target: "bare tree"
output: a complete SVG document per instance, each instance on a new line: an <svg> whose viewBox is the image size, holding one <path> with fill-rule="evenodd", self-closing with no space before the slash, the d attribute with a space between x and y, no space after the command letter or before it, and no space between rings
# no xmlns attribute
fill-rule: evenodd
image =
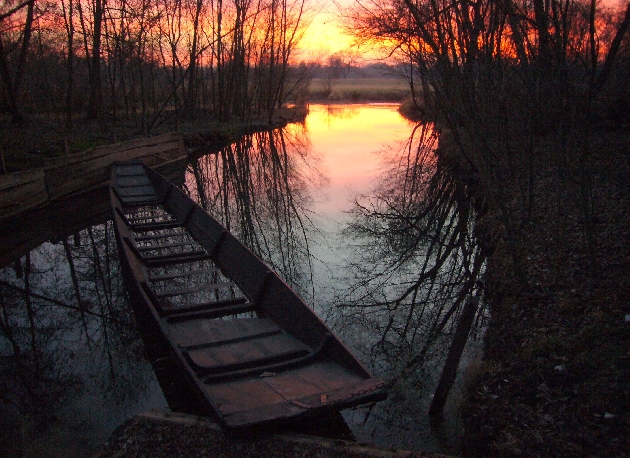
<svg viewBox="0 0 630 458"><path fill-rule="evenodd" d="M21 110L21 88L23 83L25 66L29 50L33 27L35 4L35 0L30 1L22 3L0 15L0 75L3 85L3 95L7 103L8 108L11 114L12 123L20 124L25 120ZM13 40L9 37L11 29L20 27L21 32L17 38ZM25 8L25 17L20 21L15 18ZM13 24L7 24L10 20Z"/></svg>

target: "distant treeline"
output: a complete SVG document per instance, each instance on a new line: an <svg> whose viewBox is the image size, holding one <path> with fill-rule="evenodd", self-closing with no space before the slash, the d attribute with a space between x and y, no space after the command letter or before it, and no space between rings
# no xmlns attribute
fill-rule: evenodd
<svg viewBox="0 0 630 458"><path fill-rule="evenodd" d="M245 121L250 117L271 116L292 92L298 91L304 83L306 67L290 67L292 53L303 31L305 9L304 0L129 0L58 0L51 2L40 0L9 0L0 5L0 109L11 116L12 123L20 123L28 116L55 113L70 127L78 116L90 118L135 119L143 130L149 131L169 117L191 117L200 110L219 121L238 120Z"/></svg>

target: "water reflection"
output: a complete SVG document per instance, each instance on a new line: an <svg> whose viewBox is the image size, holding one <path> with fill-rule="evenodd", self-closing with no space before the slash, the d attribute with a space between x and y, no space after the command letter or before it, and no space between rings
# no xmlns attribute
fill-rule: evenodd
<svg viewBox="0 0 630 458"><path fill-rule="evenodd" d="M0 398L3 450L10 450L9 456L88 456L127 417L154 405L165 406L149 364L144 359L143 349L121 279L113 227L108 221L78 230L71 228L75 235L65 235L55 242L46 242L20 256L13 253L16 260L0 270ZM26 246L36 242L46 229L35 229ZM28 220L37 227L45 226L45 220L39 220L31 213Z"/></svg>
<svg viewBox="0 0 630 458"><path fill-rule="evenodd" d="M203 157L190 169L185 183L190 194L277 271L303 295L309 291L308 298L352 347L382 375L398 380L388 400L375 406L344 412L357 437L384 445L437 451L454 450L455 425L446 438L430 429L427 413L431 395L464 300L471 295L480 295L478 277L484 264L471 229L475 213L472 202L466 196L466 184L456 180L451 166L435 156L438 139L431 125L409 126L392 107L357 107L347 108L316 107L307 119L305 130L282 130L249 136L214 155ZM350 195L356 198L345 231L341 227ZM403 142L394 141L403 131L408 138ZM456 412L456 401L446 407Z"/></svg>
<svg viewBox="0 0 630 458"><path fill-rule="evenodd" d="M383 156L385 166L377 184L371 192L357 198L351 213L352 220L343 233L354 246L353 255L345 272L349 286L331 313L346 337L365 350L376 368L398 381L391 393L392 401L376 406L372 414L361 421L365 432L383 440L400 440L410 445L411 439L404 430L425 432L424 446L444 450L456 448L455 431L450 431L450 444L440 443L444 438L429 429L426 415L435 385L465 299L482 293L479 278L483 268L484 258L480 252L472 229L475 212L472 201L467 196L466 188L449 163L435 155L438 139L430 124L416 126L404 147L390 150ZM394 427L389 431L375 427L384 421Z"/></svg>
<svg viewBox="0 0 630 458"><path fill-rule="evenodd" d="M429 125L413 127L399 116L394 106L313 107L305 125L292 125L284 129L250 135L216 153L195 159L188 168L184 186L190 195L270 265L331 323L336 331L379 372L398 380L387 402L344 412L357 438L389 446L440 451L448 449L430 429L426 415L432 387L443 360L443 349L450 337L465 296L478 293L477 277L483 265L471 228L474 212L463 185L454 179L449 165L435 158L437 138ZM106 193L70 203L68 207L23 214L9 226L2 222L0 248L0 398L4 437L12 433L20 449L26 442L52 443L50 430L41 425L63 425L66 439L71 437L63 453L49 453L68 456L73 441L93 445L107 438L112 429L137 411L167 406L150 366L145 360L122 282ZM188 410L189 399L172 400L171 394L181 393L175 380L161 382L177 410ZM153 360L156 372L173 373L167 357ZM87 444L78 456L90 455Z"/></svg>
<svg viewBox="0 0 630 458"><path fill-rule="evenodd" d="M312 274L309 235L314 229L309 216L313 190L319 187L324 180L317 168L317 158L311 153L305 132L296 125L289 129L279 129L246 136L240 141L220 150L217 154L204 156L193 163L186 179L186 187L192 197L280 275L308 301L311 297Z"/></svg>

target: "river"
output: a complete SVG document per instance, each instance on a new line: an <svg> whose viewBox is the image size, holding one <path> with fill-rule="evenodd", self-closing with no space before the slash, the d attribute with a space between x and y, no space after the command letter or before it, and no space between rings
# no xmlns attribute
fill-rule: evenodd
<svg viewBox="0 0 630 458"><path fill-rule="evenodd" d="M459 259L475 251L465 233L460 249L453 258L444 259L423 229L412 243L417 226L401 227L428 197L428 184L436 174L434 154L437 138L430 126L419 127L404 120L390 104L369 105L313 105L304 125L291 125L284 129L251 135L217 153L202 157L189 164L183 183L187 192L276 270L379 375L398 378L387 401L342 412L357 440L406 449L446 452L457 451L457 393L446 409L447 428L431 429L426 414L442 354L438 346L443 328L436 332L434 324L448 314L448 304L464 293L444 286L460 277ZM151 408L169 408L143 349L123 287L106 196L103 192L79 199L68 207L43 210L22 216L23 234L5 234L1 254L5 264L0 271L0 343L2 427L1 447L25 447L28 456L90 456L125 419ZM410 290L424 271L440 261L445 279L416 286L411 295L400 292ZM434 230L447 233L452 229L454 206L442 208L443 224ZM414 349L426 348L420 365Z"/></svg>

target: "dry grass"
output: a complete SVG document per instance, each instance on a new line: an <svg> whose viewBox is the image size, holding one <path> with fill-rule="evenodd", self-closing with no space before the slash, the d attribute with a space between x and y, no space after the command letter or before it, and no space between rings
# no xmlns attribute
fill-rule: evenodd
<svg viewBox="0 0 630 458"><path fill-rule="evenodd" d="M309 90L309 95L311 100L323 100L339 102L342 101L357 102L364 101L385 101L398 102L409 96L410 92L409 86L407 81L401 79L391 78L358 78L336 79L331 81L331 92L327 88L327 83L325 79L317 78L312 80Z"/></svg>

